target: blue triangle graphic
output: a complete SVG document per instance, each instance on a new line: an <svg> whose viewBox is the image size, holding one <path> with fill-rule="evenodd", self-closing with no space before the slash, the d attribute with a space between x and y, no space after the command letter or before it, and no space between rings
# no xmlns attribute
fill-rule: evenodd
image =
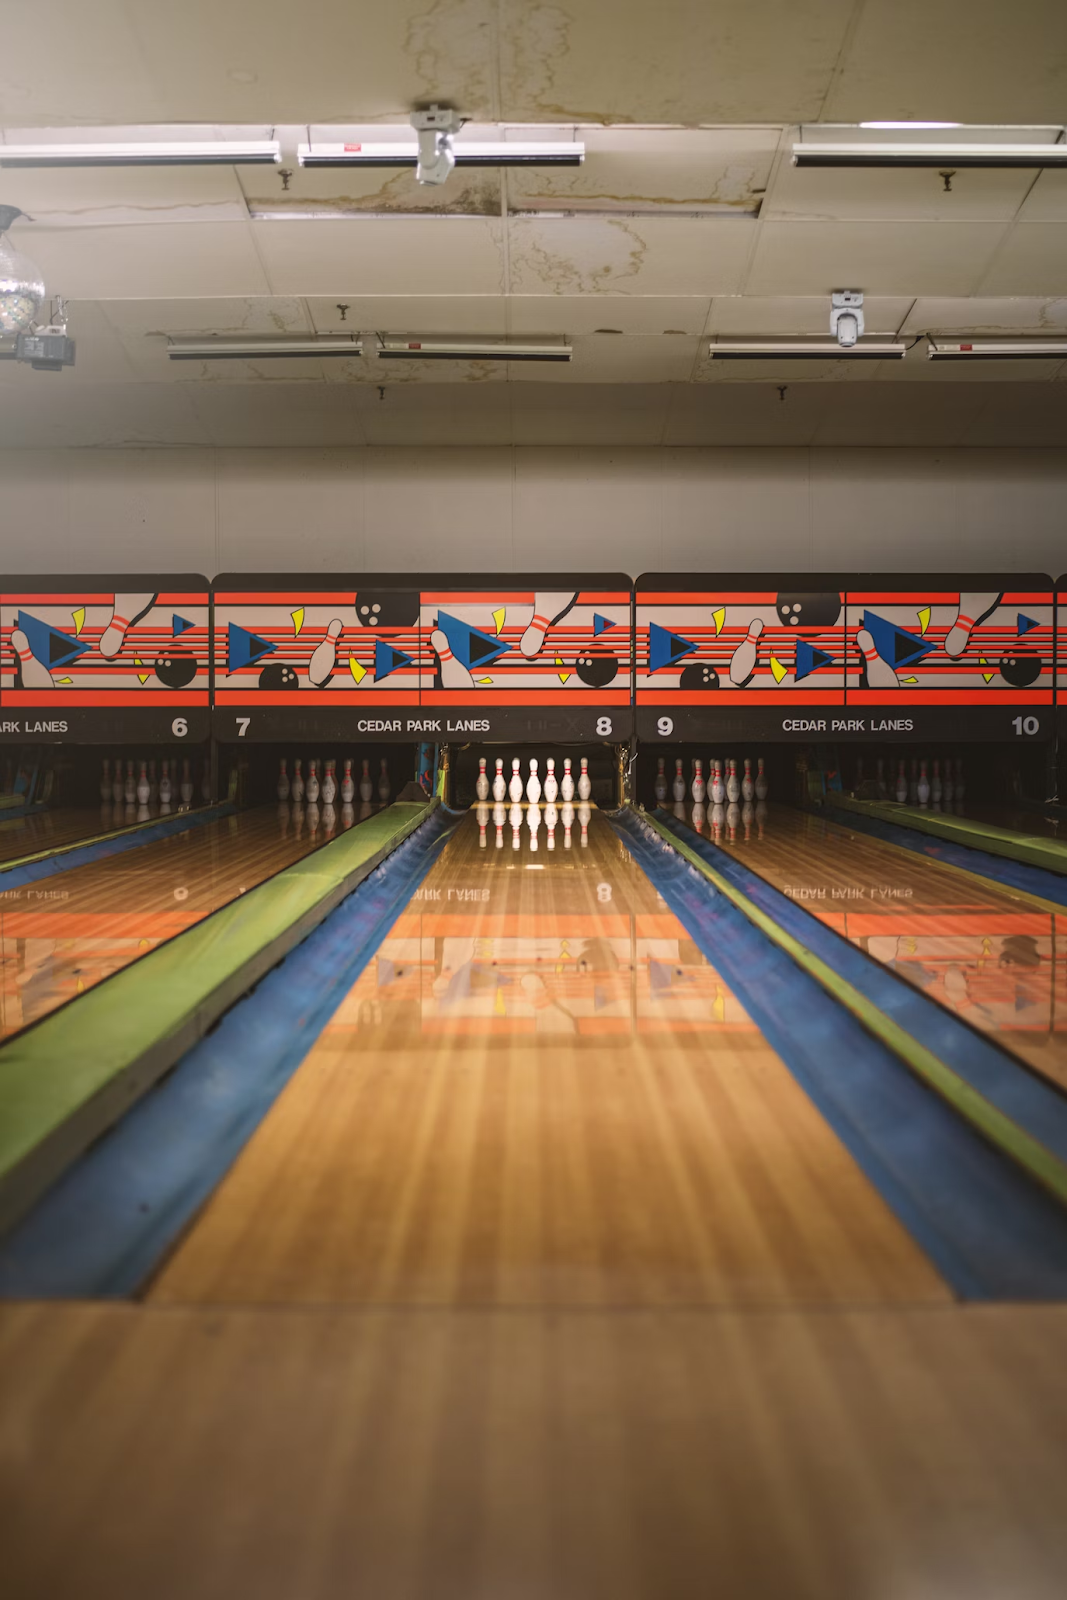
<svg viewBox="0 0 1067 1600"><path fill-rule="evenodd" d="M507 651L508 645L496 637L491 636L444 612L438 612L438 625L445 634L453 656L471 672L492 666Z"/></svg>
<svg viewBox="0 0 1067 1600"><path fill-rule="evenodd" d="M652 994L670 990L672 985L672 975L670 967L650 957L649 966L650 990Z"/></svg>
<svg viewBox="0 0 1067 1600"><path fill-rule="evenodd" d="M794 681L798 682L817 669L834 664L832 656L824 650L814 647L805 639L799 637L796 644Z"/></svg>
<svg viewBox="0 0 1067 1600"><path fill-rule="evenodd" d="M1021 635L1040 625L1037 621L1019 612L1017 619L1017 631Z"/></svg>
<svg viewBox="0 0 1067 1600"><path fill-rule="evenodd" d="M675 665L682 657L697 650L696 645L653 622L649 624L649 670L653 673L663 667Z"/></svg>
<svg viewBox="0 0 1067 1600"><path fill-rule="evenodd" d="M379 682L401 667L412 665L412 658L382 639L375 639L374 680Z"/></svg>
<svg viewBox="0 0 1067 1600"><path fill-rule="evenodd" d="M227 673L232 673L242 668L253 664L277 648L274 644L231 622L228 626L227 665Z"/></svg>
<svg viewBox="0 0 1067 1600"><path fill-rule="evenodd" d="M594 638L607 630L618 625L614 620L605 617L598 613L594 613L593 624Z"/></svg>
<svg viewBox="0 0 1067 1600"><path fill-rule="evenodd" d="M195 624L187 619L177 614L172 614L172 635L176 637L188 630L194 628Z"/></svg>
<svg viewBox="0 0 1067 1600"><path fill-rule="evenodd" d="M92 647L88 644L63 632L27 613L19 611L17 618L17 627L25 633L30 650L36 659L50 671L68 665Z"/></svg>
<svg viewBox="0 0 1067 1600"><path fill-rule="evenodd" d="M934 643L907 631L874 613L865 611L860 624L870 632L879 657L898 670L918 661L937 647Z"/></svg>

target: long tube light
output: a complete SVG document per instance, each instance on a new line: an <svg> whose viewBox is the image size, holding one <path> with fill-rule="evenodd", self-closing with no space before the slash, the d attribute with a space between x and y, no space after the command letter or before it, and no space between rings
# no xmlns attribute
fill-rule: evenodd
<svg viewBox="0 0 1067 1600"><path fill-rule="evenodd" d="M363 346L360 338L352 336L324 337L316 338L225 338L170 338L167 353L170 360L198 360L237 359L252 360L287 358L306 358L355 357L361 355Z"/></svg>
<svg viewBox="0 0 1067 1600"><path fill-rule="evenodd" d="M930 168L934 169L1047 168L1067 169L1067 143L971 143L952 140L924 143L870 141L839 142L795 142L792 147L792 162L796 167L831 168Z"/></svg>
<svg viewBox="0 0 1067 1600"><path fill-rule="evenodd" d="M1067 361L1067 337L1056 338L970 338L965 335L948 338L930 335L928 339L927 352L929 359L936 360L1058 359Z"/></svg>
<svg viewBox="0 0 1067 1600"><path fill-rule="evenodd" d="M875 360L902 359L909 348L906 343L890 339L866 338L847 348L841 346L836 339L824 338L811 339L805 338L754 338L750 339L730 339L714 341L709 345L709 354L714 359L753 360L811 359L824 360Z"/></svg>
<svg viewBox="0 0 1067 1600"><path fill-rule="evenodd" d="M15 145L0 144L0 168L164 166L275 165L281 161L280 144L274 140L250 140L246 141L189 141Z"/></svg>
<svg viewBox="0 0 1067 1600"><path fill-rule="evenodd" d="M389 360L485 360L570 362L573 347L561 341L521 341L511 342L462 339L429 338L405 335L382 335L378 352L379 358Z"/></svg>
<svg viewBox="0 0 1067 1600"><path fill-rule="evenodd" d="M456 167L578 166L584 161L585 147L583 142L498 142L458 141L452 146ZM420 158L416 142L362 142L303 144L298 145L298 160L301 167L416 167Z"/></svg>

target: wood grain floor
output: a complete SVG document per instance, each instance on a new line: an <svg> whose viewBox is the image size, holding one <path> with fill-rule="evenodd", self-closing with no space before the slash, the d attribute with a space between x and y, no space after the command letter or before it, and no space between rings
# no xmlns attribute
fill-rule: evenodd
<svg viewBox="0 0 1067 1600"><path fill-rule="evenodd" d="M65 808L34 813L18 818L6 818L0 810L0 865L42 850L53 849L102 834L125 825L122 815L112 823L112 807ZM134 811L131 822L137 819Z"/></svg>
<svg viewBox="0 0 1067 1600"><path fill-rule="evenodd" d="M969 1307L817 1313L389 1312L47 1305L0 1309L0 1531L6 1600L353 1600L708 1600L888 1600L951 1596L975 1600L1061 1600L1067 1559L1067 1308Z"/></svg>
<svg viewBox="0 0 1067 1600"><path fill-rule="evenodd" d="M774 1306L946 1301L947 1289L604 821L594 812L587 849L532 853L523 827L522 850L481 848L474 816L461 829L151 1290L154 1304L187 1302L516 1307Z"/></svg>
<svg viewBox="0 0 1067 1600"><path fill-rule="evenodd" d="M733 841L725 828L715 842L768 882L916 987L1062 1086L1067 1087L1067 914L1052 903L955 869L810 814L772 805L758 826L737 830Z"/></svg>

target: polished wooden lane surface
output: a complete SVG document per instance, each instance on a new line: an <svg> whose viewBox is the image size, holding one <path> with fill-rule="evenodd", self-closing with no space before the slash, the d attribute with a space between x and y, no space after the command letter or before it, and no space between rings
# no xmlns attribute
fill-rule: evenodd
<svg viewBox="0 0 1067 1600"><path fill-rule="evenodd" d="M1067 1088L1067 916L1060 907L806 813L772 805L747 819L715 831L707 817L699 831L840 934L1052 1080ZM684 811L691 825L692 805Z"/></svg>
<svg viewBox="0 0 1067 1600"><path fill-rule="evenodd" d="M54 849L103 834L128 825L124 808L114 808L118 815L113 815L113 807L98 806L87 808L62 808L52 811L35 812L19 818L6 818L0 809L0 865L43 851ZM137 807L131 807L128 823L137 822Z"/></svg>
<svg viewBox="0 0 1067 1600"><path fill-rule="evenodd" d="M483 846L474 815L465 822L150 1292L153 1302L319 1302L385 1306L590 1307L944 1302L946 1288L603 819L594 812L586 844L532 850L527 827L497 850L489 827Z"/></svg>
<svg viewBox="0 0 1067 1600"><path fill-rule="evenodd" d="M519 1600L941 1600L1061 1600L1067 1553L1067 1308L1006 1306L783 1312L357 1312L326 1308L172 1308L12 1305L0 1311L0 1365L6 1395L0 1421L0 1520L5 1600ZM284 1195L271 1198L284 1226Z"/></svg>
<svg viewBox="0 0 1067 1600"><path fill-rule="evenodd" d="M292 814L288 807L269 806L224 818L19 889L4 891L0 879L0 1039L11 1035L193 925L214 910L325 843L331 832L320 815L313 825L305 811ZM333 830L348 826L337 808Z"/></svg>

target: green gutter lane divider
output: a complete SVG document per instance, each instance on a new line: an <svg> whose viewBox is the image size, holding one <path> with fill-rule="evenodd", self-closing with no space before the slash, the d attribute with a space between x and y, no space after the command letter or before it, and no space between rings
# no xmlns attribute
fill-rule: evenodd
<svg viewBox="0 0 1067 1600"><path fill-rule="evenodd" d="M906 805L856 799L845 794L835 792L826 797L826 804L885 822L918 830L967 847L1008 858L1062 875L1067 874L1067 842L1012 830L962 817L934 813Z"/></svg>
<svg viewBox="0 0 1067 1600"><path fill-rule="evenodd" d="M847 1010L996 1147L1067 1205L1067 1165L989 1102L936 1055L882 1011L754 903L652 815L642 812L639 819L656 833L753 923L761 932L828 991Z"/></svg>
<svg viewBox="0 0 1067 1600"><path fill-rule="evenodd" d="M20 857L4 860L0 865L0 889L5 874L43 861L63 856L72 852L133 835L158 827L163 823L191 818L201 821L231 814L234 808L228 801L213 805L193 808L187 812L175 812L172 817L157 816L141 822L136 822L54 846L47 847Z"/></svg>
<svg viewBox="0 0 1067 1600"><path fill-rule="evenodd" d="M0 1047L0 1230L14 1222L79 1155L205 1035L222 1014L296 945L438 807L437 799L422 803L395 803L222 908Z"/></svg>

